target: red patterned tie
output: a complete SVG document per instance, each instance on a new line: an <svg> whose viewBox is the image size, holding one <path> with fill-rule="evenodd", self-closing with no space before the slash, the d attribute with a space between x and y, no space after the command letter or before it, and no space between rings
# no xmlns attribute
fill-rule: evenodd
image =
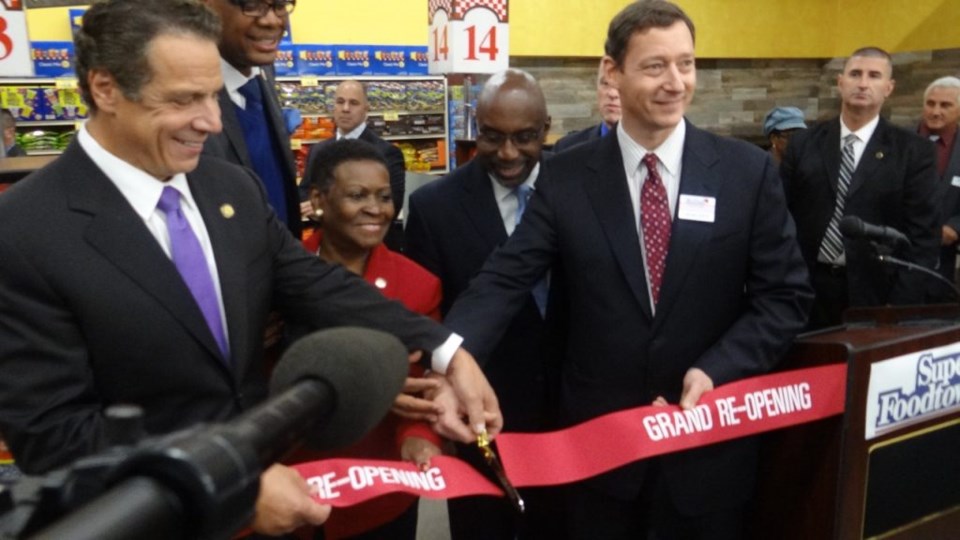
<svg viewBox="0 0 960 540"><path fill-rule="evenodd" d="M642 160L648 170L648 175L641 188L640 202L641 214L641 224L652 298L655 306L659 299L665 264L671 233L671 217L667 192L657 169L657 158L655 154L647 153Z"/></svg>

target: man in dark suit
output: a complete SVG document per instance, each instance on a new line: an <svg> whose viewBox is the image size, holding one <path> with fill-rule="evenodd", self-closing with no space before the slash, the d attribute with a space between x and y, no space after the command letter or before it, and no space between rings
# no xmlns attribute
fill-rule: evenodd
<svg viewBox="0 0 960 540"><path fill-rule="evenodd" d="M604 136L614 129L621 116L619 93L606 79L603 72L603 64L601 63L598 69L597 80L597 106L602 119L600 124L582 130L569 133L555 142L552 151L560 152L578 144Z"/></svg>
<svg viewBox="0 0 960 540"><path fill-rule="evenodd" d="M0 109L0 132L3 135L0 138L4 148L0 152L0 157L4 156L9 157L22 157L27 155L24 149L16 143L16 120L8 109Z"/></svg>
<svg viewBox="0 0 960 540"><path fill-rule="evenodd" d="M474 159L438 181L426 185L411 194L406 231L406 254L440 278L443 290L441 313L445 315L490 254L508 238L519 221L521 206L519 196L525 199L538 180L542 147L549 125L544 96L535 79L524 71L509 70L492 75L485 85L477 101L477 153ZM483 369L497 394L509 431L542 431L546 426L546 338L544 318L533 295L528 295L518 313L511 320L508 330L492 350ZM487 497L467 497L448 500L452 539L489 538L560 538L563 524L556 513L556 489L523 489L528 511L519 520L507 500ZM474 446L460 445L457 454L485 472L488 468ZM538 293L545 302L546 287L544 283Z"/></svg>
<svg viewBox="0 0 960 540"><path fill-rule="evenodd" d="M775 366L804 322L811 294L779 180L769 156L756 146L708 134L682 118L693 96L696 79L693 24L678 6L657 0L633 2L611 21L606 43L605 76L619 91L623 116L614 134L557 154L547 162L522 223L506 243L493 254L447 315L446 323L459 330L468 349L484 359L549 267L564 275L558 297L565 342L561 359L561 415L570 424L640 405L676 403L689 410L714 386L766 372ZM755 439L740 439L633 463L571 487L565 516L573 538L707 538L740 538L742 509L753 491L757 448Z"/></svg>
<svg viewBox="0 0 960 540"><path fill-rule="evenodd" d="M918 134L932 141L936 152L936 166L939 179L937 198L940 202L941 218L944 222L941 231L941 245L938 271L951 283L956 283L956 260L960 229L960 140L957 136L958 126L960 119L960 78L950 76L940 78L931 83L925 91L924 98L923 116L918 130ZM928 289L927 300L931 302L957 302L956 293L939 283L933 282Z"/></svg>
<svg viewBox="0 0 960 540"><path fill-rule="evenodd" d="M841 324L843 311L848 307L922 303L930 277L915 271L900 271L877 261L874 248L868 241L845 238L839 231L839 222L846 216L855 216L870 224L891 227L905 234L911 245L894 253L909 262L933 269L937 262L940 229L939 212L936 202L936 175L932 145L915 134L891 124L880 116L881 106L894 89L890 55L880 49L868 47L856 51L848 58L837 81L842 102L840 117L798 133L792 138L780 167L790 210L797 224L797 235L817 297L808 323L811 329Z"/></svg>
<svg viewBox="0 0 960 540"><path fill-rule="evenodd" d="M224 85L218 96L223 130L206 140L204 152L252 169L262 181L270 202L281 221L298 237L302 227L296 168L288 133L274 85L273 64L281 37L296 4L295 0L277 0L273 2L229 0L203 0L221 19L222 29L219 47Z"/></svg>
<svg viewBox="0 0 960 540"><path fill-rule="evenodd" d="M311 148L307 163L308 171L311 167L316 155L322 147L342 138L362 140L371 144L379 150L387 161L392 195L397 216L399 215L404 202L405 180L405 165L403 155L399 148L380 137L367 126L367 118L369 111L369 103L364 85L357 80L345 80L338 84L335 91L333 116L336 127L336 136L328 141L322 142Z"/></svg>
<svg viewBox="0 0 960 540"><path fill-rule="evenodd" d="M214 15L194 0L109 0L90 7L75 40L79 87L92 112L63 156L5 192L0 203L0 428L19 465L28 473L42 473L105 447L103 410L111 404L132 403L143 407L146 432L158 435L204 422L224 421L257 404L267 395L262 338L269 310L274 307L290 320L314 329L336 325L368 326L394 333L412 350L432 351L432 367L441 369L459 392L475 432L487 425L495 433L502 422L492 391L470 355L458 347L459 337L389 301L361 279L306 252L272 212L262 185L250 171L200 153L206 138L222 129L215 100L222 84L217 47L219 25ZM293 470L276 464L263 473L254 529L272 535L305 523L322 523L330 510L311 502L306 483ZM463 441L476 436L459 419L446 426Z"/></svg>

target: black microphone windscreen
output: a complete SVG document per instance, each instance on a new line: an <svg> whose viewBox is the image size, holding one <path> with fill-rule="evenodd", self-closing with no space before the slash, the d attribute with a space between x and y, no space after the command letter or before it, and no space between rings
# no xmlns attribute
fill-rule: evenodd
<svg viewBox="0 0 960 540"><path fill-rule="evenodd" d="M286 351L274 370L270 384L271 395L275 395L303 380L316 379L327 381L334 390L336 405L330 418L318 423L318 427L305 441L312 449L325 450L345 447L355 442L372 429L385 415L402 388L409 369L407 350L397 338L387 333L370 329L351 327L343 327L314 332L297 341Z"/></svg>
<svg viewBox="0 0 960 540"><path fill-rule="evenodd" d="M858 216L846 216L839 222L839 231L846 236L858 236L863 234L864 227L863 226L863 222Z"/></svg>

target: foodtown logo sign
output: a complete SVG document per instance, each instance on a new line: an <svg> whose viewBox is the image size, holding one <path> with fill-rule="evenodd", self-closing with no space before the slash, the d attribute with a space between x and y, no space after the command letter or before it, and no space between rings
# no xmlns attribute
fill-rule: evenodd
<svg viewBox="0 0 960 540"><path fill-rule="evenodd" d="M960 342L948 346L910 354L873 364L871 368L867 407L866 438L868 440L907 425L942 416L960 409Z"/></svg>

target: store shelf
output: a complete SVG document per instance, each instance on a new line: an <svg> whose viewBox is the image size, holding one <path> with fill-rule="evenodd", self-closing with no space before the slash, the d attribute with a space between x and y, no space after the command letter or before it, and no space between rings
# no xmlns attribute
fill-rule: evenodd
<svg viewBox="0 0 960 540"><path fill-rule="evenodd" d="M415 140L438 139L446 139L446 133L436 133L434 134L420 134L398 135L384 135L380 137L385 140L392 141Z"/></svg>
<svg viewBox="0 0 960 540"><path fill-rule="evenodd" d="M326 140L315 137L334 134L331 110L334 100L334 88L338 83L348 79L356 79L365 82L370 108L367 126L385 139L400 145L407 142L408 155L412 150L416 155L413 161L408 161L408 166L417 167L432 163L440 175L449 170L448 141L448 91L446 78L442 76L369 76L361 77L339 76L319 77L277 77L277 90L283 107L295 108L301 112L304 122L291 139L298 156L298 168L302 168L308 150L301 148ZM424 133L428 128L439 131Z"/></svg>
<svg viewBox="0 0 960 540"><path fill-rule="evenodd" d="M63 150L47 149L42 150L27 150L27 156L54 156L62 154Z"/></svg>
<svg viewBox="0 0 960 540"><path fill-rule="evenodd" d="M29 85L55 85L58 79L54 78L12 78L0 77L0 85L14 85L18 86ZM70 79L69 77L63 79Z"/></svg>
<svg viewBox="0 0 960 540"><path fill-rule="evenodd" d="M399 116L422 115L443 115L445 111L437 110L432 110L428 111L370 111L368 116L382 116L395 115ZM302 117L307 118L331 118L334 116L329 113L310 113L308 114L302 114Z"/></svg>
<svg viewBox="0 0 960 540"><path fill-rule="evenodd" d="M86 119L78 119L74 120L53 120L31 121L19 120L16 127L25 127L23 128L32 127L76 127L78 123L82 122Z"/></svg>

